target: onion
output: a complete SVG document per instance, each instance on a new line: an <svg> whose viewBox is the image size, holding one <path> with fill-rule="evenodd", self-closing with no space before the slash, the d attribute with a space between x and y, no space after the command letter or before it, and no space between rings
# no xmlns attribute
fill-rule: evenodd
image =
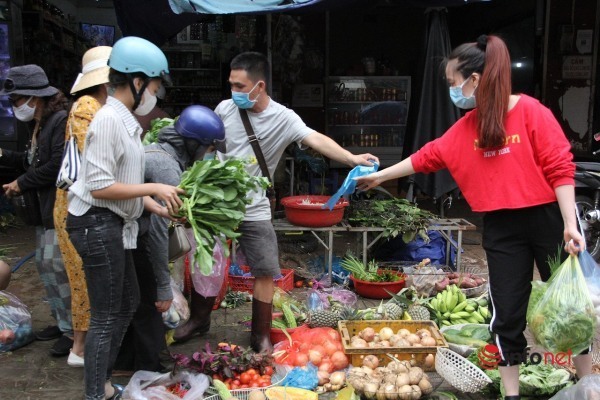
<svg viewBox="0 0 600 400"><path fill-rule="evenodd" d="M417 343L420 343L420 338L415 334L408 334L410 335L406 336L406 340L412 344L410 345L413 345Z"/></svg>
<svg viewBox="0 0 600 400"><path fill-rule="evenodd" d="M411 384L412 391L413 389L412 398L413 400L417 400L421 397L422 393L419 386L413 384L412 386Z"/></svg>
<svg viewBox="0 0 600 400"><path fill-rule="evenodd" d="M369 327L365 328L359 333L359 336L367 342L372 342L374 338L375 334L375 332L373 328Z"/></svg>
<svg viewBox="0 0 600 400"><path fill-rule="evenodd" d="M397 375L396 379L395 384L397 387L401 387L405 385L409 385L410 383L410 379L408 373L401 373Z"/></svg>
<svg viewBox="0 0 600 400"><path fill-rule="evenodd" d="M398 399L405 400L410 400L414 397L412 397L413 390L411 386L409 385L405 385L399 388L398 389Z"/></svg>
<svg viewBox="0 0 600 400"><path fill-rule="evenodd" d="M311 349L308 353L308 357L310 362L314 365L318 367L321 363L323 358L323 354L317 350Z"/></svg>
<svg viewBox="0 0 600 400"><path fill-rule="evenodd" d="M424 346L428 347L432 347L436 346L437 342L433 337L429 336L423 336L421 339L421 344Z"/></svg>
<svg viewBox="0 0 600 400"><path fill-rule="evenodd" d="M394 347L398 347L398 343L401 339L402 341L402 337L396 334L393 334L388 340L390 344L390 346Z"/></svg>
<svg viewBox="0 0 600 400"><path fill-rule="evenodd" d="M431 393L433 392L433 388L431 384L428 379L424 378L427 376L425 374L424 377L420 380L418 385L422 393L426 395Z"/></svg>
<svg viewBox="0 0 600 400"><path fill-rule="evenodd" d="M421 339L426 336L431 337L431 333L428 329L424 328L420 328L422 329L417 330L416 335L420 337Z"/></svg>
<svg viewBox="0 0 600 400"><path fill-rule="evenodd" d="M384 386L384 390L386 397L387 400L396 400L398 399L398 395L396 387L394 384L388 384Z"/></svg>
<svg viewBox="0 0 600 400"><path fill-rule="evenodd" d="M392 329L388 327L384 327L379 331L379 335L382 340L389 340L392 335L394 335L394 333Z"/></svg>
<svg viewBox="0 0 600 400"><path fill-rule="evenodd" d="M364 348L369 347L369 344L364 340L360 338L357 338L351 342L351 346L353 347L360 348Z"/></svg>
<svg viewBox="0 0 600 400"><path fill-rule="evenodd" d="M415 385L419 383L423 376L424 375L422 369L418 367L411 367L409 373L409 377L410 383L411 385Z"/></svg>
<svg viewBox="0 0 600 400"><path fill-rule="evenodd" d="M331 355L330 360L335 370L339 370L343 369L347 367L349 363L347 356L341 351L336 351ZM334 385L336 384L332 382L333 386Z"/></svg>
<svg viewBox="0 0 600 400"><path fill-rule="evenodd" d="M399 336L404 337L408 336L408 335L412 333L407 329L405 328L401 328L397 333Z"/></svg>
<svg viewBox="0 0 600 400"><path fill-rule="evenodd" d="M434 355L432 354L428 354L425 359L423 364L426 369L430 369L434 366L435 360Z"/></svg>
<svg viewBox="0 0 600 400"><path fill-rule="evenodd" d="M373 370L379 366L379 360L377 356L371 354L364 357L363 362L362 360L362 365L369 368Z"/></svg>
<svg viewBox="0 0 600 400"><path fill-rule="evenodd" d="M341 371L336 371L338 372L333 372L329 377L329 382L333 385L342 385L345 383L346 375L345 373Z"/></svg>
<svg viewBox="0 0 600 400"><path fill-rule="evenodd" d="M319 386L323 386L324 384L329 383L330 379L330 374L326 371L317 371L318 383Z"/></svg>
<svg viewBox="0 0 600 400"><path fill-rule="evenodd" d="M370 400L374 399L376 394L379 387L379 383L377 381L371 380L364 385L363 390L365 397Z"/></svg>

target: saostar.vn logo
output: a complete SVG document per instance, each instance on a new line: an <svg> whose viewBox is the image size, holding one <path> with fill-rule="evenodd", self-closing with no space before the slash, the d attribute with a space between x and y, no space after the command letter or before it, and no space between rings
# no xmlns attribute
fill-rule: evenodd
<svg viewBox="0 0 600 400"><path fill-rule="evenodd" d="M511 366L525 361L535 365L542 363L560 366L568 365L572 363L572 351L555 353L549 352L539 353L537 352L529 353L530 349L526 349L522 357L517 353L514 360L507 360ZM482 369L489 370L497 368L502 358L501 357L499 348L493 344L488 344L480 349L477 355L478 357L479 363Z"/></svg>

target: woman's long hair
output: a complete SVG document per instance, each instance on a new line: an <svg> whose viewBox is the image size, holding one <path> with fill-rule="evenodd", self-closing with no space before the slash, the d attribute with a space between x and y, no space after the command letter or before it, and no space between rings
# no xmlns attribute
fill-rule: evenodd
<svg viewBox="0 0 600 400"><path fill-rule="evenodd" d="M60 89L56 94L52 96L42 97L43 103L43 109L41 119L41 123L43 124L49 116L57 112L62 110L69 111L70 107L70 102L63 93Z"/></svg>
<svg viewBox="0 0 600 400"><path fill-rule="evenodd" d="M477 90L476 98L478 123L477 124L479 148L486 149L497 148L505 145L506 135L504 123L508 109L509 100L512 91L511 80L511 64L509 52L503 40L496 36L490 35L481 35L476 42L463 44L455 49L447 59L458 59L457 70L466 80L474 71L482 75Z"/></svg>

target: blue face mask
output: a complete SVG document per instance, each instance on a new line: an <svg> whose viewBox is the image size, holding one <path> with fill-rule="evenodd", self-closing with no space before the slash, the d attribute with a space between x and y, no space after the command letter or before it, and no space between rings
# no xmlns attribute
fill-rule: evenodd
<svg viewBox="0 0 600 400"><path fill-rule="evenodd" d="M260 94L253 100L250 99L250 94L257 86L259 82L257 82L252 89L248 92L240 92L232 91L232 99L235 105L242 109L249 109L253 107L257 101Z"/></svg>
<svg viewBox="0 0 600 400"><path fill-rule="evenodd" d="M476 107L476 100L474 94L470 97L465 97L462 90L463 87L468 80L464 80L463 83L458 86L450 87L449 89L450 97L453 103L458 107L462 109L471 109Z"/></svg>

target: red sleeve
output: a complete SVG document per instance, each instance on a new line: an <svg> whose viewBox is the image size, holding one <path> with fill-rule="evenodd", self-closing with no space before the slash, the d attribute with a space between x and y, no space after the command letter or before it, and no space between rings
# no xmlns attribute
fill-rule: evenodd
<svg viewBox="0 0 600 400"><path fill-rule="evenodd" d="M414 154L410 156L415 172L420 173L431 173L446 168L446 163L442 158L439 150L441 147L440 142L443 137L434 140L426 144Z"/></svg>
<svg viewBox="0 0 600 400"><path fill-rule="evenodd" d="M575 166L572 160L571 146L558 122L550 110L538 102L538 106L531 109L530 121L532 121L532 125L529 130L534 153L537 157L537 161L541 167L545 177L553 189L562 185L574 185L574 178Z"/></svg>

